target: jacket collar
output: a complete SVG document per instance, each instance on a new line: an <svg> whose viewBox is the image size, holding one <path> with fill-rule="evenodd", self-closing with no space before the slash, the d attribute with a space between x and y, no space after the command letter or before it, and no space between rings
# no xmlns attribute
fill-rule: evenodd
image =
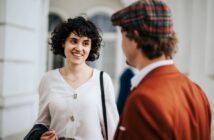
<svg viewBox="0 0 214 140"><path fill-rule="evenodd" d="M174 61L173 63L173 60L160 60L162 61L155 62L148 65L138 72L131 80L131 90L132 90L139 85L139 84L146 76L147 75L153 70L159 67L169 65L173 65Z"/></svg>

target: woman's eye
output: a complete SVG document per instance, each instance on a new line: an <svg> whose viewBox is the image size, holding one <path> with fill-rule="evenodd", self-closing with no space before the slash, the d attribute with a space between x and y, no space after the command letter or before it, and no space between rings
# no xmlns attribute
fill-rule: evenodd
<svg viewBox="0 0 214 140"><path fill-rule="evenodd" d="M72 39L70 41L72 44L76 44L77 43L77 39Z"/></svg>
<svg viewBox="0 0 214 140"><path fill-rule="evenodd" d="M83 44L84 46L88 46L90 44L88 43L90 42L87 41L83 42Z"/></svg>
<svg viewBox="0 0 214 140"><path fill-rule="evenodd" d="M88 44L89 43L84 43L84 46L87 46Z"/></svg>

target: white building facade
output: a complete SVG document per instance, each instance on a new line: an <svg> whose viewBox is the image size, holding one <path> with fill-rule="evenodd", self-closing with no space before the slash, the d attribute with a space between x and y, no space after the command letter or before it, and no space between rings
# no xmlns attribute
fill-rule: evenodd
<svg viewBox="0 0 214 140"><path fill-rule="evenodd" d="M37 89L38 84L40 79L42 75L46 69L46 54L47 42L46 38L47 34L47 26L49 7L49 0L0 0L0 140L21 140L26 131L28 131L36 117L37 113L38 96Z"/></svg>

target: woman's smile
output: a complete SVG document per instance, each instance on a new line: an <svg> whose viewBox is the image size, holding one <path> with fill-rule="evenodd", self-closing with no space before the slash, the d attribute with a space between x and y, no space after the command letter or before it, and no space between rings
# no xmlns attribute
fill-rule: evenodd
<svg viewBox="0 0 214 140"><path fill-rule="evenodd" d="M83 56L84 55L78 52L74 51L70 53L76 58L79 58Z"/></svg>

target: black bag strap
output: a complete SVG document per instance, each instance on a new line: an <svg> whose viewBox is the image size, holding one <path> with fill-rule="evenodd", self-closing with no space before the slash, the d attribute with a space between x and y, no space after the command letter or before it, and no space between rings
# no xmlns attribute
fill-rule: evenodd
<svg viewBox="0 0 214 140"><path fill-rule="evenodd" d="M105 96L104 90L103 75L103 71L101 71L100 74L100 84L101 94L102 104L103 116L105 129L106 134L105 132L106 136L106 140L108 140L108 131L107 127L108 129L107 124L107 118L106 111Z"/></svg>

